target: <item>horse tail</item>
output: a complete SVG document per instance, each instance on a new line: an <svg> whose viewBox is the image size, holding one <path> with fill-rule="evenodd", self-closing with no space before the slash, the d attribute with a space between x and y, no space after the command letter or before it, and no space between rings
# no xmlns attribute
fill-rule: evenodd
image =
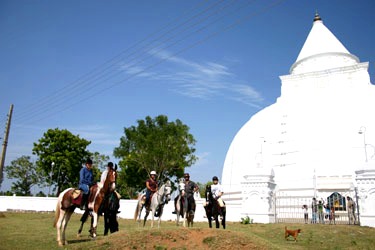
<svg viewBox="0 0 375 250"><path fill-rule="evenodd" d="M138 217L140 208L140 201L139 198L137 204L134 215L134 220L136 221Z"/></svg>
<svg viewBox="0 0 375 250"><path fill-rule="evenodd" d="M60 216L60 210L61 194L60 194L58 198L58 200L56 206L55 217L53 227L56 227L57 222Z"/></svg>

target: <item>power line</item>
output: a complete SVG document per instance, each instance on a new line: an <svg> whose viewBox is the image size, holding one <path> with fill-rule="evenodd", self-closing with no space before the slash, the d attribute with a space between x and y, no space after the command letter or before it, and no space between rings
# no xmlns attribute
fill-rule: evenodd
<svg viewBox="0 0 375 250"><path fill-rule="evenodd" d="M72 84L67 85L55 92L33 104L28 106L25 110L19 113L15 119L17 121L25 121L30 119L45 112L45 111L66 103L65 97L72 99L80 95L78 89L90 89L96 82L97 81L103 78L113 72L106 72L119 62L126 56L132 56L140 52L145 55L144 48L164 37L172 31L177 29L191 20L193 20L211 9L217 7L219 2L214 1L214 4L211 4L202 11L180 24L179 25L179 20L184 18L180 16L177 20L170 21L167 25L138 42L129 47L125 50L111 59L81 77ZM148 41L157 34L158 36L139 49L132 52L131 50L137 48L141 44ZM112 78L122 73L121 71L117 70L113 74L102 81L103 82ZM173 24L175 26L165 32L161 35L159 35L160 31L164 30ZM199 4L192 9L193 11L202 6L202 4ZM101 70L102 66L105 68ZM136 56L133 60L137 59ZM125 53L131 53L128 55Z"/></svg>
<svg viewBox="0 0 375 250"><path fill-rule="evenodd" d="M174 53L169 56L165 57L137 72L131 74L120 81L114 82L108 86L104 86L96 91L95 90L99 88L100 84L98 80L103 78L107 74L103 74L96 78L82 82L86 82L86 84L81 85L77 83L74 87L67 86L61 89L60 92L55 92L54 95L61 92L64 94L68 93L63 91L67 88L74 88L70 90L83 87L87 88L92 87L90 91L95 91L83 98L86 100L102 93L107 90L112 88L117 85L124 83L137 76L153 68L172 57L180 54L206 41L219 34L235 27L241 23L255 16L263 13L267 11L283 1L283 0L275 1L258 11L254 11L244 17L237 18L236 20L218 31L214 32ZM83 101L80 100L76 101L73 100L77 96L81 95L79 91L75 91L73 95L67 95L59 100L57 103L55 99L52 99L52 104L45 107L39 111L30 112L24 117L18 118L17 121L26 121L30 120L35 121L39 121L47 118L59 112L64 111L73 106ZM168 45L168 44L156 51L154 50L159 47L153 47L147 51L153 51L153 54L143 52L143 46L141 50L137 50L130 55L132 55L141 51L141 55L131 59L134 60L144 55L144 58L131 65L132 67L139 65L148 59L153 58L154 55L161 51L171 47L183 41L192 35L201 32L211 25L217 22L229 14L217 18L204 26L200 27L176 41ZM114 64L110 64L109 66L105 67L104 72L120 61L123 54L129 50L125 50L125 51L116 56L104 64L114 61ZM113 75L100 82L106 81L122 73L119 69L112 74ZM83 76L89 75L96 72L101 66ZM50 110L53 111L39 118L38 117ZM154 40L154 41L158 42L164 35L161 36ZM151 36L147 36L147 39L143 39L142 42L146 41ZM175 26L174 30L183 26ZM197 14L190 20L194 20L195 16L200 16ZM251 2L246 2L246 5L250 5ZM198 24L204 24L201 20ZM50 103L45 101L43 105ZM138 43L131 47L132 48L139 44ZM167 34L171 31L168 31L163 34ZM174 37L166 39L168 41ZM218 4L210 6L219 6ZM188 23L186 20L183 24ZM217 8L215 12L219 12ZM164 44L165 41L161 43Z"/></svg>

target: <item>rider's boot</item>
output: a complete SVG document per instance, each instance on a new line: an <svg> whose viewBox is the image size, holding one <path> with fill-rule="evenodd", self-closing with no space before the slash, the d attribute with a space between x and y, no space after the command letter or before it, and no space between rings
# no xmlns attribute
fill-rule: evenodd
<svg viewBox="0 0 375 250"><path fill-rule="evenodd" d="M177 212L176 205L177 201L175 198L174 203L174 208L175 210L171 213L173 214L177 214Z"/></svg>
<svg viewBox="0 0 375 250"><path fill-rule="evenodd" d="M147 198L146 196L145 204L144 205L147 210L150 206L150 198Z"/></svg>
<svg viewBox="0 0 375 250"><path fill-rule="evenodd" d="M88 194L83 194L82 196L81 205L80 203L80 208L81 210L85 210L86 209L86 205L88 197Z"/></svg>

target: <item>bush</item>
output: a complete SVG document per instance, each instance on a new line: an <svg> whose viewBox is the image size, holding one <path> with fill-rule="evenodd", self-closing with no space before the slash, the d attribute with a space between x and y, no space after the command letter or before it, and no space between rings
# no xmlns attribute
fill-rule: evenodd
<svg viewBox="0 0 375 250"><path fill-rule="evenodd" d="M253 219L252 219L248 216L241 218L241 224L252 224L253 223Z"/></svg>

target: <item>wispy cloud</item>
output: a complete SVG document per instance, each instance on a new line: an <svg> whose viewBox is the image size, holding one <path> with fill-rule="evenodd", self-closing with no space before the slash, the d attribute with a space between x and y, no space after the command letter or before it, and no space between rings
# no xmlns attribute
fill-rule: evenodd
<svg viewBox="0 0 375 250"><path fill-rule="evenodd" d="M150 70L144 70L148 67L138 65L134 66L126 64L121 65L121 70L128 74L135 74L139 77L143 77L152 80L162 80L169 83L170 89L182 95L187 96L192 98L211 99L219 97L243 103L255 107L259 108L263 100L262 95L248 83L246 83L234 74L227 65L215 62L197 62L174 56L167 51L150 51L149 54L153 59L160 60L165 60L167 67L159 68L157 73Z"/></svg>

